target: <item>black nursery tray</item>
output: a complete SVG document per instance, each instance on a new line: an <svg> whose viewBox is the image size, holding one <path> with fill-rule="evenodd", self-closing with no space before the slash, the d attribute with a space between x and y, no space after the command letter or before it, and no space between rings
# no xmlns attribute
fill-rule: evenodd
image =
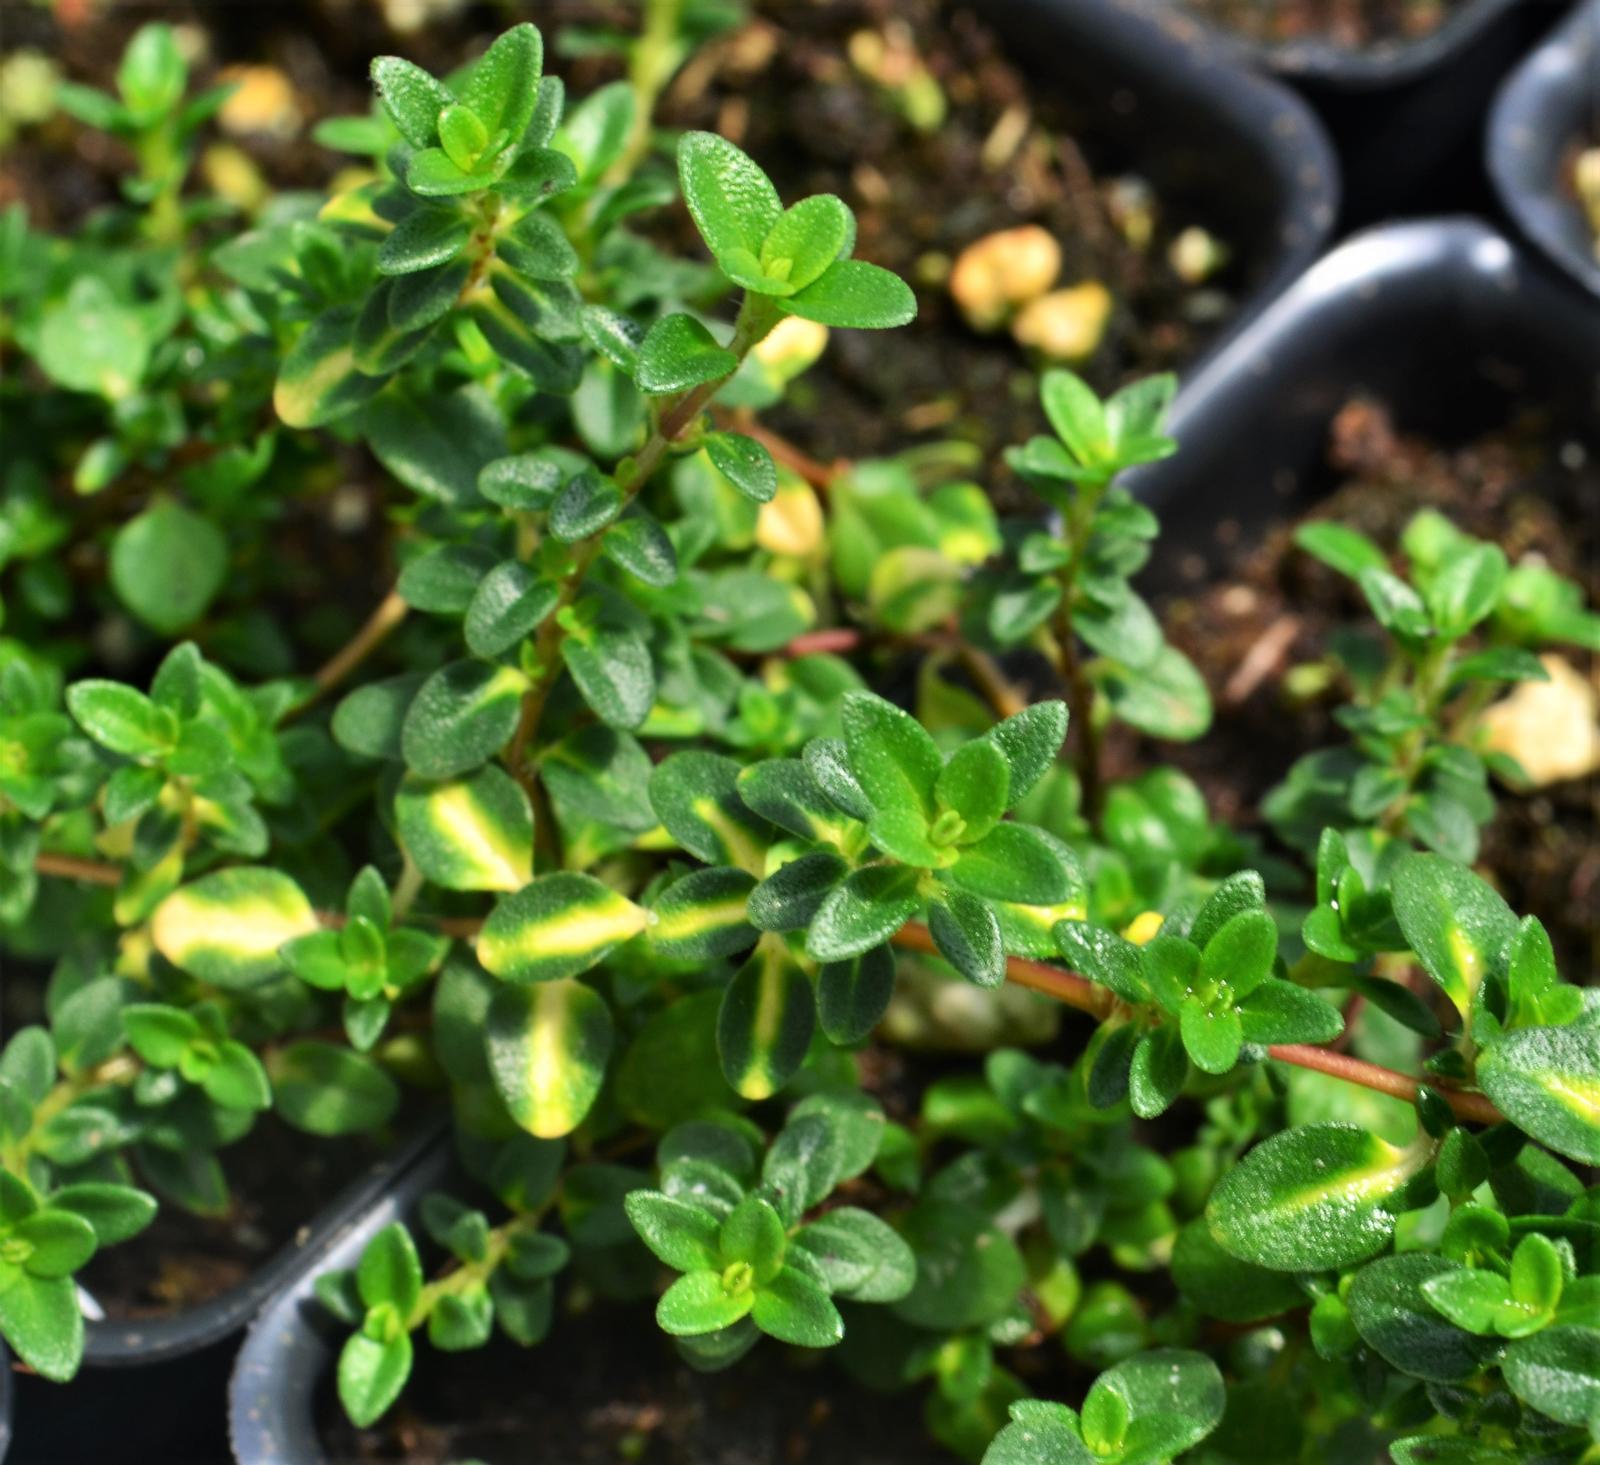
<svg viewBox="0 0 1600 1465"><path fill-rule="evenodd" d="M1237 330L1304 270L1323 248L1337 219L1340 183L1332 146L1312 110L1288 88L1249 72L1232 58L1223 41L1191 23L1180 23L1160 0L988 0L980 9L1037 79L1078 100L1133 142L1127 149L1161 192L1179 200L1203 199L1208 221L1243 263L1246 288L1232 330Z"/></svg>
<svg viewBox="0 0 1600 1465"><path fill-rule="evenodd" d="M1491 115L1488 139L1488 168L1504 208L1524 235L1595 295L1600 295L1600 256L1584 216L1563 175L1585 126L1600 125L1600 0L1582 0L1563 24L1529 57L1504 85Z"/></svg>
<svg viewBox="0 0 1600 1465"><path fill-rule="evenodd" d="M1429 73L1458 63L1464 54L1494 38L1497 29L1515 9L1528 6L1528 0L1465 0L1434 30L1415 38L1380 41L1357 50L1316 38L1273 44L1215 27L1226 45L1252 65L1318 88L1371 93L1408 85Z"/></svg>
<svg viewBox="0 0 1600 1465"><path fill-rule="evenodd" d="M316 1427L315 1409L317 1389L332 1367L341 1335L317 1302L313 1291L316 1277L326 1270L355 1267L368 1241L389 1222L411 1216L425 1193L440 1186L452 1171L453 1151L449 1137L438 1137L409 1156L381 1193L370 1193L361 1206L350 1208L295 1257L291 1268L279 1278L280 1288L251 1327L235 1363L228 1399L228 1426L234 1454L241 1465L320 1465L328 1459Z"/></svg>
<svg viewBox="0 0 1600 1465"><path fill-rule="evenodd" d="M1457 442L1494 428L1518 405L1537 401L1556 429L1600 450L1600 316L1571 287L1484 222L1458 219L1394 225L1362 233L1324 257L1267 311L1219 351L1181 390L1171 422L1181 448L1174 457L1137 475L1136 489L1163 514L1163 550L1154 567L1158 576L1174 575L1178 557L1202 556L1205 576L1215 575L1224 547L1216 531L1224 520L1249 525L1293 516L1310 505L1323 481L1322 465L1330 420L1354 394L1382 399L1402 429Z"/></svg>

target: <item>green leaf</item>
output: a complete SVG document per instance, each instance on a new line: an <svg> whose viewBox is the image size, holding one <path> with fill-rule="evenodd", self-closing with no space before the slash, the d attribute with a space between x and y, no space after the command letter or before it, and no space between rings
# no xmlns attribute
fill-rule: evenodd
<svg viewBox="0 0 1600 1465"><path fill-rule="evenodd" d="M31 1249L21 1263L27 1274L38 1278L51 1279L69 1276L88 1262L97 1248L97 1233L87 1220L70 1211L55 1208L52 1203L50 1208L36 1210L13 1224L9 1236Z"/></svg>
<svg viewBox="0 0 1600 1465"><path fill-rule="evenodd" d="M725 378L738 368L738 358L718 344L707 328L691 316L680 312L663 317L653 325L640 345L635 371L635 379L641 391L651 395L664 395L684 392L698 386Z"/></svg>
<svg viewBox="0 0 1600 1465"><path fill-rule="evenodd" d="M201 1032L199 1021L188 1012L176 1007L150 1003L131 1003L121 1009L122 1024L131 1045L139 1056L154 1067L171 1068L176 1066L191 1043Z"/></svg>
<svg viewBox="0 0 1600 1465"><path fill-rule="evenodd" d="M261 983L284 969L280 948L293 939L319 929L316 914L298 884L277 870L240 866L217 871L173 892L156 908L150 923L150 938L161 955L194 978L228 989L240 989Z"/></svg>
<svg viewBox="0 0 1600 1465"><path fill-rule="evenodd" d="M421 68L399 57L383 56L372 61L371 77L383 106L406 141L416 148L427 148L437 142L437 123L440 112L455 100L450 91Z"/></svg>
<svg viewBox="0 0 1600 1465"><path fill-rule="evenodd" d="M520 141L534 114L539 89L543 55L540 32L532 23L520 23L501 34L474 66L462 90L461 100L476 115L490 139L503 135L512 145Z"/></svg>
<svg viewBox="0 0 1600 1465"><path fill-rule="evenodd" d="M621 521L611 526L602 540L604 555L643 584L656 588L666 588L676 583L678 576L677 556L672 540L657 520L644 509L634 506Z"/></svg>
<svg viewBox="0 0 1600 1465"><path fill-rule="evenodd" d="M511 649L536 629L555 608L560 597L557 585L541 577L521 561L507 560L496 566L478 583L467 608L464 629L467 646L477 657L492 658Z"/></svg>
<svg viewBox="0 0 1600 1465"><path fill-rule="evenodd" d="M829 1292L859 1302L896 1302L908 1295L916 1280L916 1259L907 1243L881 1218L857 1207L842 1207L830 1211L799 1230L791 1244L805 1255L826 1280Z"/></svg>
<svg viewBox="0 0 1600 1465"><path fill-rule="evenodd" d="M1506 1383L1518 1399L1543 1414L1569 1426L1581 1427L1591 1422L1600 1410L1600 1328L1563 1323L1509 1344L1500 1364Z"/></svg>
<svg viewBox="0 0 1600 1465"><path fill-rule="evenodd" d="M1238 1060L1243 1040L1242 1025L1239 1015L1232 1007L1208 1008L1193 1000L1185 1000L1179 1010L1182 1043L1190 1059L1204 1072L1218 1075L1230 1072Z"/></svg>
<svg viewBox="0 0 1600 1465"><path fill-rule="evenodd" d="M1316 521L1303 524L1295 530L1293 538L1297 546L1345 576L1357 580L1364 570L1385 570L1388 562L1381 549L1365 535L1347 526L1329 521Z"/></svg>
<svg viewBox="0 0 1600 1465"><path fill-rule="evenodd" d="M839 1046L852 1046L864 1040L884 1017L894 992L895 966L892 951L887 945L879 945L849 959L824 963L818 974L816 993L818 1022L828 1040Z"/></svg>
<svg viewBox="0 0 1600 1465"><path fill-rule="evenodd" d="M1354 1125L1336 1122L1302 1126L1273 1136L1246 1154L1222 1179L1207 1205L1206 1218L1216 1239L1235 1257L1277 1270L1298 1271L1350 1265L1383 1250L1393 1234L1395 1214L1385 1206L1426 1163L1426 1149L1401 1149Z"/></svg>
<svg viewBox="0 0 1600 1465"><path fill-rule="evenodd" d="M249 1111L264 1111L272 1106L272 1093L266 1073L260 1061L248 1047L236 1041L228 1040L221 1044L217 1059L201 1080L201 1085L208 1098L220 1107Z"/></svg>
<svg viewBox="0 0 1600 1465"><path fill-rule="evenodd" d="M896 1314L911 1324L937 1331L956 1331L989 1325L1011 1309L1026 1277L1023 1261L1014 1242L974 1206L932 1198L922 1201L906 1218L901 1232L916 1257L917 1276L914 1288L894 1308Z"/></svg>
<svg viewBox="0 0 1600 1465"><path fill-rule="evenodd" d="M1053 700L1034 704L1002 721L984 735L984 740L998 747L1009 764L1008 808L1015 808L1053 764L1067 735L1068 713L1065 702Z"/></svg>
<svg viewBox="0 0 1600 1465"><path fill-rule="evenodd" d="M111 751L132 758L161 757L175 749L180 731L177 717L132 688L112 681L85 680L66 688L67 710L90 737Z"/></svg>
<svg viewBox="0 0 1600 1465"><path fill-rule="evenodd" d="M431 675L421 686L404 717L400 745L408 768L427 779L450 779L478 767L510 741L519 718L527 677L516 668L478 661L453 661Z"/></svg>
<svg viewBox="0 0 1600 1465"><path fill-rule="evenodd" d="M731 1292L725 1289L722 1276L715 1270L696 1270L681 1276L663 1295L657 1306L656 1317L659 1326L670 1335L684 1337L714 1332L732 1325L751 1311L757 1294L748 1286Z"/></svg>
<svg viewBox="0 0 1600 1465"><path fill-rule="evenodd" d="M769 502L775 497L778 486L777 469L767 449L755 439L735 433L720 432L707 435L702 444L713 465L744 497L758 504Z"/></svg>
<svg viewBox="0 0 1600 1465"><path fill-rule="evenodd" d="M813 959L824 962L844 962L883 944L916 912L920 904L914 872L879 865L855 871L831 893L820 908L807 933L806 950Z"/></svg>
<svg viewBox="0 0 1600 1465"><path fill-rule="evenodd" d="M720 1268L719 1222L707 1209L654 1191L634 1190L623 1199L628 1218L642 1240L661 1261L681 1272Z"/></svg>
<svg viewBox="0 0 1600 1465"><path fill-rule="evenodd" d="M1314 992L1276 978L1269 978L1247 998L1239 1009L1244 1041L1258 1044L1325 1043L1339 1036L1343 1029L1343 1020L1338 1010Z"/></svg>
<svg viewBox="0 0 1600 1465"><path fill-rule="evenodd" d="M1492 1355L1497 1345L1456 1328L1433 1308L1422 1289L1430 1280L1457 1269L1457 1263L1435 1254L1413 1252L1375 1260L1356 1274L1346 1298L1352 1320L1363 1341L1400 1372L1437 1383L1462 1382L1476 1375Z"/></svg>
<svg viewBox="0 0 1600 1465"><path fill-rule="evenodd" d="M958 843L966 844L978 841L996 825L1009 805L1010 764L995 743L977 740L965 744L954 753L941 771L935 786L935 800L941 810L953 812L960 817L964 826L957 838Z"/></svg>
<svg viewBox="0 0 1600 1465"><path fill-rule="evenodd" d="M347 1340L341 1352L337 1370L337 1393L347 1415L358 1428L366 1428L382 1416L395 1402L409 1377L413 1353L409 1334L401 1332L380 1342L358 1332Z"/></svg>
<svg viewBox="0 0 1600 1465"><path fill-rule="evenodd" d="M1152 736L1178 741L1191 741L1201 736L1210 728L1212 713L1210 697L1202 677L1187 658L1171 646L1164 646L1154 661L1137 669L1109 661L1098 664L1095 674L1117 718Z"/></svg>
<svg viewBox="0 0 1600 1465"><path fill-rule="evenodd" d="M1188 939L1203 950L1229 921L1238 915L1250 911L1260 912L1264 910L1266 898L1264 881L1256 871L1240 871L1221 881L1197 912L1188 933Z"/></svg>
<svg viewBox="0 0 1600 1465"><path fill-rule="evenodd" d="M767 847L772 831L745 803L739 793L739 767L733 760L704 750L675 753L657 765L649 780L649 796L656 815L671 836L684 849L709 865L735 865L752 873L765 873Z"/></svg>
<svg viewBox="0 0 1600 1465"><path fill-rule="evenodd" d="M467 214L455 208L421 208L401 220L380 247L377 258L377 270L384 275L402 275L432 268L447 263L460 253L471 234L471 221Z"/></svg>
<svg viewBox="0 0 1600 1465"><path fill-rule="evenodd" d="M759 275L759 251L783 212L778 193L763 170L739 148L719 136L704 132L687 132L680 138L676 154L683 196L701 236L719 263L727 261Z"/></svg>
<svg viewBox="0 0 1600 1465"><path fill-rule="evenodd" d="M92 1228L99 1246L108 1246L128 1239L142 1231L155 1217L158 1206L154 1197L131 1186L106 1182L79 1182L56 1189L51 1193L49 1203L52 1210L70 1212L84 1219Z"/></svg>
<svg viewBox="0 0 1600 1465"><path fill-rule="evenodd" d="M1082 1441L1076 1414L1066 1406L1032 1399L1025 1399L1010 1404L1011 1422L999 1431L982 1457L982 1465L1095 1465L1096 1458Z"/></svg>
<svg viewBox="0 0 1600 1465"><path fill-rule="evenodd" d="M758 260L763 283L751 286L761 293L789 295L815 282L834 262L847 256L855 241L855 220L849 208L835 195L811 195L792 206L780 216L762 244Z"/></svg>
<svg viewBox="0 0 1600 1465"><path fill-rule="evenodd" d="M1140 1353L1113 1366L1096 1380L1085 1399L1082 1418L1085 1437L1093 1447L1094 1426L1108 1420L1127 1421L1116 1457L1126 1465L1162 1465L1192 1448L1212 1432L1222 1420L1226 1398L1223 1379L1214 1362L1199 1352L1176 1349L1160 1349ZM1107 1396L1115 1395L1121 1407L1110 1405Z"/></svg>
<svg viewBox="0 0 1600 1465"><path fill-rule="evenodd" d="M812 921L831 891L847 874L849 867L840 857L827 850L815 850L783 865L750 892L747 908L748 921L759 930L783 932L802 929Z"/></svg>
<svg viewBox="0 0 1600 1465"><path fill-rule="evenodd" d="M606 1003L594 990L571 978L503 989L495 994L489 1009L487 1039L490 1066L495 1086L517 1125L539 1138L554 1139L568 1134L582 1122L598 1097L613 1044L613 1025Z"/></svg>
<svg viewBox="0 0 1600 1465"><path fill-rule="evenodd" d="M1254 1323L1304 1306L1307 1298L1296 1283L1284 1273L1251 1264L1229 1254L1215 1241L1203 1217L1194 1219L1178 1233L1171 1260L1174 1281L1186 1299L1206 1315L1235 1323Z"/></svg>
<svg viewBox="0 0 1600 1465"><path fill-rule="evenodd" d="M333 1044L308 1040L295 1042L273 1054L269 1069L277 1111L289 1124L308 1133L326 1138L378 1129L390 1119L399 1103L399 1091L391 1078L369 1058Z"/></svg>
<svg viewBox="0 0 1600 1465"><path fill-rule="evenodd" d="M1277 950L1277 929L1272 919L1264 910L1244 910L1230 919L1204 944L1199 967L1200 982L1209 985L1226 984L1236 999L1245 999L1270 977Z"/></svg>
<svg viewBox="0 0 1600 1465"><path fill-rule="evenodd" d="M1568 1157L1588 1165L1600 1165L1600 1039L1593 1024L1583 1023L1562 1027L1526 1027L1515 1030L1492 1046L1477 1062L1477 1079L1482 1090L1513 1122L1535 1140Z"/></svg>
<svg viewBox="0 0 1600 1465"><path fill-rule="evenodd" d="M72 390L98 394L115 402L130 396L145 375L152 343L142 317L117 297L110 285L95 274L77 277L64 298L47 307L40 315L35 353L39 367L57 383Z"/></svg>
<svg viewBox="0 0 1600 1465"><path fill-rule="evenodd" d="M1112 445L1105 409L1098 396L1080 377L1065 369L1052 369L1044 373L1040 383L1041 402L1051 427L1079 464L1092 465L1109 456Z"/></svg>
<svg viewBox="0 0 1600 1465"><path fill-rule="evenodd" d="M413 155L406 168L405 183L410 191L424 198L449 198L480 191L489 186L490 180L488 175L464 168L442 147L425 149Z"/></svg>
<svg viewBox="0 0 1600 1465"><path fill-rule="evenodd" d="M518 891L533 879L534 816L526 793L507 773L490 763L464 778L435 782L407 774L394 798L398 838L425 878L449 890Z"/></svg>
<svg viewBox="0 0 1600 1465"><path fill-rule="evenodd" d="M1500 597L1509 569L1505 554L1498 546L1474 541L1467 541L1454 548L1427 582L1423 596L1430 616L1441 635L1451 638L1463 636L1493 611Z"/></svg>
<svg viewBox="0 0 1600 1465"><path fill-rule="evenodd" d="M9 1284L0 1288L0 1333L23 1363L53 1382L66 1382L74 1377L81 1361L83 1349L83 1323L75 1285L69 1277L42 1278L20 1271Z"/></svg>
<svg viewBox="0 0 1600 1465"><path fill-rule="evenodd" d="M694 871L669 885L652 903L646 932L653 948L661 955L670 959L704 961L737 954L754 944L759 933L747 918L747 903L756 883L753 876L733 866Z"/></svg>
<svg viewBox="0 0 1600 1465"><path fill-rule="evenodd" d="M606 725L628 731L640 726L648 715L656 697L656 679L649 646L633 628L602 626L577 634L568 634L561 642L562 660L587 705Z"/></svg>
<svg viewBox="0 0 1600 1465"><path fill-rule="evenodd" d="M837 260L820 277L796 293L775 301L783 312L834 327L885 329L905 325L917 317L916 297L902 279L884 268L859 260Z"/></svg>
<svg viewBox="0 0 1600 1465"><path fill-rule="evenodd" d="M552 536L566 543L573 543L591 536L615 520L624 508L624 496L615 481L587 468L573 477L558 494L551 508L549 525Z"/></svg>
<svg viewBox="0 0 1600 1465"><path fill-rule="evenodd" d="M409 1232L400 1221L392 1221L375 1234L363 1250L355 1275L357 1291L363 1305L369 1309L387 1303L404 1319L417 1307L424 1281L421 1263Z"/></svg>
<svg viewBox="0 0 1600 1465"><path fill-rule="evenodd" d="M958 860L949 868L949 878L967 890L986 898L1040 906L1056 905L1067 900L1071 893L1070 877L1060 855L1045 835L1029 826L1007 823L998 825L978 843L961 848Z"/></svg>
<svg viewBox="0 0 1600 1465"><path fill-rule="evenodd" d="M482 507L477 485L480 472L505 455L504 427L498 407L480 387L471 386L448 392L389 391L368 406L361 419L362 432L381 463L405 486L429 499L457 507Z"/></svg>
<svg viewBox="0 0 1600 1465"><path fill-rule="evenodd" d="M757 1288L751 1315L757 1327L767 1335L798 1346L816 1348L833 1346L842 1340L844 1332L843 1322L833 1303L820 1287L794 1268L784 1268L775 1278Z"/></svg>
<svg viewBox="0 0 1600 1465"><path fill-rule="evenodd" d="M752 1100L762 1100L777 1092L799 1068L805 1058L815 1024L815 1008L810 984L780 944L764 942L733 978L724 995L718 1019L717 1045L724 1077L738 1094Z"/></svg>
<svg viewBox="0 0 1600 1465"><path fill-rule="evenodd" d="M767 759L742 770L737 775L738 797L750 810L804 840L825 842L841 849L849 848L860 827L840 811L800 759Z"/></svg>
<svg viewBox="0 0 1600 1465"><path fill-rule="evenodd" d="M719 1236L720 1258L726 1262L742 1262L750 1265L757 1285L769 1284L781 1270L787 1245L787 1236L783 1222L774 1207L759 1195L746 1195L722 1223Z"/></svg>
<svg viewBox="0 0 1600 1465"><path fill-rule="evenodd" d="M1153 1119L1165 1112L1180 1094L1189 1072L1187 1053L1180 1033L1169 1024L1164 1025L1141 1037L1135 1047L1128 1074L1129 1100L1134 1113L1142 1119Z"/></svg>
<svg viewBox="0 0 1600 1465"><path fill-rule="evenodd" d="M1005 982L1006 962L999 922L993 910L981 899L962 890L947 889L928 907L928 926L939 951L963 977L980 987L997 988Z"/></svg>
<svg viewBox="0 0 1600 1465"><path fill-rule="evenodd" d="M1516 932L1516 917L1497 893L1470 871L1438 855L1421 854L1405 857L1396 868L1392 881L1394 913L1410 947L1429 976L1440 986L1464 1018L1468 1015L1480 984L1491 973Z"/></svg>
<svg viewBox="0 0 1600 1465"><path fill-rule="evenodd" d="M1055 924L1054 934L1059 950L1068 963L1086 977L1107 987L1126 1002L1139 1003L1149 1000L1150 994L1141 975L1141 948L1115 932L1077 920L1066 920Z"/></svg>
<svg viewBox="0 0 1600 1465"><path fill-rule="evenodd" d="M228 553L223 533L210 522L172 502L159 502L123 524L112 540L109 565L112 586L123 605L140 621L161 635L174 636L203 616L220 589L227 573Z"/></svg>
<svg viewBox="0 0 1600 1465"><path fill-rule="evenodd" d="M576 976L598 963L617 945L644 930L648 919L646 911L593 877L575 872L559 872L542 876L510 896L502 898L486 922L478 942L477 956L487 970L504 980L525 983L553 981Z"/></svg>
<svg viewBox="0 0 1600 1465"><path fill-rule="evenodd" d="M495 459L480 469L477 482L478 491L485 499L509 509L540 511L548 509L562 483L562 471L557 463L536 453L526 453ZM467 601L463 598L460 608L465 609Z"/></svg>
<svg viewBox="0 0 1600 1465"><path fill-rule="evenodd" d="M889 815L930 818L934 810L934 791L944 764L931 737L913 717L871 692L847 692L840 711L850 769L877 817Z"/></svg>
<svg viewBox="0 0 1600 1465"><path fill-rule="evenodd" d="M281 362L272 400L279 419L292 428L309 428L324 425L365 403L383 384L379 377L366 375L357 368L354 346L356 315L352 307L340 307L323 313L310 323Z"/></svg>

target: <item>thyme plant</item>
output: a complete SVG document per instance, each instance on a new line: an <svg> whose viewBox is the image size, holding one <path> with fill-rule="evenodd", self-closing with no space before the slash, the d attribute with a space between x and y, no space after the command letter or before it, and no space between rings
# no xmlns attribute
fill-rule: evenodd
<svg viewBox="0 0 1600 1465"><path fill-rule="evenodd" d="M1600 1031L1592 990L1562 979L1541 922L1513 911L1471 862L1494 802L1470 730L1498 686L1539 672L1534 647L1595 637L1575 591L1430 517L1407 533L1410 576L1340 525L1308 526L1303 546L1357 578L1390 645L1386 662L1353 659L1352 745L1299 764L1267 809L1301 864L1213 821L1199 788L1170 766L1112 778L1100 745L1117 722L1161 740L1205 735L1206 689L1132 585L1159 527L1121 477L1170 451L1165 377L1102 397L1064 371L1040 385L1049 431L1008 455L1046 512L1000 519L959 446L825 469L759 424L835 329L895 328L916 313L906 285L854 253L855 218L835 196L783 200L759 164L720 136L685 133L664 160L649 106L716 6L656 7L632 78L572 102L525 23L447 79L390 56L373 63L379 109L319 130L358 162L334 197L282 196L243 220L185 186L194 139L219 94L192 97L170 31L141 30L119 72L120 99L69 89L73 115L134 142L128 198L65 239L4 218L7 457L0 508L0 930L22 973L47 971L42 1017L0 1051L0 1334L29 1368L70 1380L84 1349L75 1275L169 1206L225 1214L228 1149L263 1122L321 1137L393 1134L403 1109L450 1115L462 1176L317 1288L349 1333L338 1395L357 1425L379 1420L406 1388L415 1346L540 1345L576 1296L640 1303L695 1368L728 1368L765 1338L836 1354L863 1382L924 1389L929 1432L956 1454L993 1465L1205 1459L1592 1460L1600 1445ZM1032 1053L1002 1041L968 1069L884 1092L858 1060L907 986L1026 987L1081 1019ZM347 473L382 473L366 561L386 575L358 610L283 538L290 514L339 513ZM710 258L680 259L663 245L679 193ZM319 597L273 598L309 575Z"/></svg>

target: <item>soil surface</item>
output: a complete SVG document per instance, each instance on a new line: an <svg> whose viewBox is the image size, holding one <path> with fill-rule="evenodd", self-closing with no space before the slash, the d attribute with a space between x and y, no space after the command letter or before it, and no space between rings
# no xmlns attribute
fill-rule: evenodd
<svg viewBox="0 0 1600 1465"><path fill-rule="evenodd" d="M229 1212L219 1217L201 1217L164 1200L151 1226L130 1241L101 1250L77 1278L108 1319L162 1316L195 1306L246 1282L263 1264L304 1233L322 1210L380 1156L380 1146L372 1139L312 1140L269 1116L261 1119L245 1139L218 1154L233 1191Z"/></svg>
<svg viewBox="0 0 1600 1465"><path fill-rule="evenodd" d="M1292 546L1293 523L1276 523L1260 538L1243 537L1236 521L1222 521L1216 533L1230 567L1218 580L1159 606L1171 639L1200 666L1212 691L1218 713L1212 733L1195 745L1117 746L1121 758L1171 758L1203 783L1217 819L1247 826L1259 822L1257 803L1301 754L1348 740L1331 715L1343 697L1338 686L1311 701L1290 701L1282 682L1287 668L1324 657L1337 627L1373 624L1354 584ZM1424 506L1438 509L1463 530L1501 545L1513 563L1532 554L1583 586L1590 606L1600 603L1600 462L1532 418L1454 449L1398 433L1380 405L1356 399L1339 412L1329 432L1326 497L1318 496L1313 516L1346 523L1393 551L1409 519ZM1549 929L1568 977L1581 983L1600 966L1600 844L1600 779L1590 777L1522 795L1497 786L1499 813L1486 831L1480 861L1517 911L1538 915ZM1592 671L1593 658L1569 647L1561 652L1579 670Z"/></svg>
<svg viewBox="0 0 1600 1465"><path fill-rule="evenodd" d="M1178 0L1181 5L1212 23L1270 45L1316 42L1350 50L1416 40L1438 29L1462 0Z"/></svg>
<svg viewBox="0 0 1600 1465"><path fill-rule="evenodd" d="M684 1365L650 1318L648 1304L600 1309L581 1318L557 1318L550 1341L528 1351L498 1339L484 1350L454 1355L419 1346L415 1372L399 1405L374 1428L362 1431L348 1424L328 1382L319 1409L328 1459L338 1465L373 1462L437 1465L473 1460L499 1465L617 1465L931 1465L953 1458L928 1441L922 1421L920 1392L883 1396L860 1389L826 1360L764 1341L738 1365L717 1375L698 1374Z"/></svg>
<svg viewBox="0 0 1600 1465"><path fill-rule="evenodd" d="M968 328L947 293L943 278L962 248L998 230L1039 223L1055 237L1064 253L1058 288L1100 281L1116 302L1100 348L1079 368L1099 389L1188 359L1230 311L1238 274L1228 266L1201 286L1187 283L1171 266L1168 247L1184 228L1206 224L1202 205L1155 196L1141 171L1157 161L1126 150L1139 131L1086 116L1062 87L1033 86L974 6L926 0L829 0L824 5L762 0L755 23L714 44L668 89L663 115L667 124L715 128L741 144L771 173L785 197L820 192L838 193L858 214L858 256L897 271L918 289L920 317L904 330L835 332L824 368L800 379L788 403L766 417L821 459L890 453L929 438L959 438L977 444L990 459L1041 429L1032 361L1005 333L982 337ZM905 68L921 67L945 99L946 115L938 128L921 132L858 64L861 34L881 37Z"/></svg>

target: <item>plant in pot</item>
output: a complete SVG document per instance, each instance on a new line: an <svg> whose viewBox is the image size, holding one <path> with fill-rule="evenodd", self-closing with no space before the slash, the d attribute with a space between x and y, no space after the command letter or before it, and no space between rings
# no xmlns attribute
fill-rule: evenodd
<svg viewBox="0 0 1600 1465"><path fill-rule="evenodd" d="M615 178L638 114L626 85L568 107L532 25L518 25L447 82L392 56L373 64L383 113L341 135L373 165L312 216L265 222L216 251L241 291L250 355L278 357L272 410L307 456L361 436L411 494L383 522L400 569L353 640L315 675L233 676L191 638L164 652L148 679L62 675L52 637L7 645L3 778L9 927L43 948L57 888L77 896L48 1022L23 1028L0 1053L0 1332L29 1367L67 1379L82 1347L73 1273L149 1219L165 1153L206 1158L268 1109L315 1136L383 1127L401 1099L450 1115L470 1190L430 1194L316 1286L327 1313L348 1326L335 1382L352 1425L379 1425L420 1365L413 1334L443 1352L556 1340L569 1312L640 1298L693 1369L736 1370L752 1348L834 1349L860 1378L925 1388L928 1432L947 1449L994 1464L1389 1449L1397 1460L1584 1456L1597 1408L1594 1197L1572 1166L1599 1163L1597 1009L1556 968L1539 918L1520 917L1462 860L1484 797L1455 699L1533 674L1526 658L1477 647L1515 600L1501 551L1434 525L1406 580L1368 540L1324 530L1311 547L1355 577L1394 644L1389 668L1348 717L1363 765L1302 867L1215 821L1195 785L1169 766L1112 767L1102 737L1119 724L1167 741L1205 736L1210 696L1132 585L1159 525L1118 479L1169 454L1170 377L1143 378L1104 398L1064 370L1039 384L1049 430L1006 455L1039 508L1001 519L981 490L926 452L824 471L758 424L832 329L894 329L916 312L907 286L854 254L854 216L831 194L786 203L752 157L708 131L676 141L676 181L712 265L675 261L627 225L671 187L649 164ZM1011 985L1083 1016L1085 1041L1033 1055L999 1036L979 1064L929 1065L873 1037L901 1000L957 992L988 1022ZM1404 1073L1343 1052L1348 1021L1418 1032L1427 1062ZM184 550L132 555L135 576L182 575ZM1279 812L1315 818L1325 788L1301 778Z"/></svg>

